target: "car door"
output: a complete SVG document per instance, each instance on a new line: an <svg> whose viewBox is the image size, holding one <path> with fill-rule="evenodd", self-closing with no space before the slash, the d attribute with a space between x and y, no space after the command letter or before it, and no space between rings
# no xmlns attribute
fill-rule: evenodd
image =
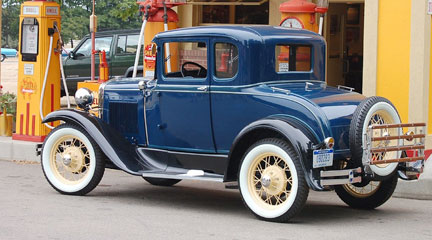
<svg viewBox="0 0 432 240"><path fill-rule="evenodd" d="M139 35L138 33L134 34L123 34L116 37L115 51L113 55L113 59L111 59L111 76L123 76L128 68L134 65L135 58L136 54ZM142 58L144 49L142 45L141 48L139 61L139 65L143 64Z"/></svg>
<svg viewBox="0 0 432 240"><path fill-rule="evenodd" d="M210 71L207 71L207 66L211 66L211 60L208 56L208 39L193 39L162 44L159 42L158 53L158 64L163 66L158 67L157 78L157 84L153 89L150 96L146 100L147 125L149 146L159 148L191 152L211 153L215 152L212 133L210 109L209 79ZM170 56L165 56L166 50L170 45Z"/></svg>
<svg viewBox="0 0 432 240"><path fill-rule="evenodd" d="M65 75L67 79L69 91L73 93L76 89L77 83L86 80L90 80L91 76L91 38L86 38L83 42L78 45L76 49L72 53L72 57L67 58L64 63L64 69ZM112 41L113 36L105 36L103 37L96 37L95 42L95 47L96 51L101 50L99 51L105 50L108 57L110 52ZM96 79L99 75L99 56L97 53L95 57L96 69L95 68Z"/></svg>

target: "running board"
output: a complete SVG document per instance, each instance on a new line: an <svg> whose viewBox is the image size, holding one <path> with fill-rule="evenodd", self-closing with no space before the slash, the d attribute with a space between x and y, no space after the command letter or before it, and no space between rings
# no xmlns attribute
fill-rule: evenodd
<svg viewBox="0 0 432 240"><path fill-rule="evenodd" d="M183 179L192 180L210 181L217 182L223 182L223 175L216 174L204 172L203 170L188 170L184 173L174 172L143 172L142 175L144 177L159 178L170 179L174 179L185 180Z"/></svg>
<svg viewBox="0 0 432 240"><path fill-rule="evenodd" d="M359 174L362 170L360 166L359 168L353 169L334 170L326 171L321 171L320 174L321 178L320 183L322 186L335 185L339 185L357 183L362 181L362 180L361 176L355 176L355 173Z"/></svg>

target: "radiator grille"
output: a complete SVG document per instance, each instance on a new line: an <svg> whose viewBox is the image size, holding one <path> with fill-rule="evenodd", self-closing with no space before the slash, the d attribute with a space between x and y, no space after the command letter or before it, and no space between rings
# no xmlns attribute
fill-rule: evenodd
<svg viewBox="0 0 432 240"><path fill-rule="evenodd" d="M122 133L127 134L138 134L137 113L137 103L119 103L109 102L109 122L111 126L112 126Z"/></svg>

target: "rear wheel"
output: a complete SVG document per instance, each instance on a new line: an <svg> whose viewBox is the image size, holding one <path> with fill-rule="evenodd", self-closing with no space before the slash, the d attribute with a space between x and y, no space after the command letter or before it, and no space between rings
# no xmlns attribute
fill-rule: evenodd
<svg viewBox="0 0 432 240"><path fill-rule="evenodd" d="M397 174L393 174L391 177L383 181L370 181L359 183L340 185L335 186L335 190L340 199L344 202L351 207L359 209L373 209L385 203L392 195L395 189L397 184L398 178Z"/></svg>
<svg viewBox="0 0 432 240"><path fill-rule="evenodd" d="M178 179L169 179L159 178L143 177L147 182L153 185L160 186L172 186L176 184L182 180Z"/></svg>
<svg viewBox="0 0 432 240"><path fill-rule="evenodd" d="M298 155L294 150L292 146L279 139L264 139L251 146L243 158L238 175L239 188L244 203L258 218L269 221L282 222L286 222L300 212L306 202L308 195L308 189Z"/></svg>
<svg viewBox="0 0 432 240"><path fill-rule="evenodd" d="M2 54L1 55L1 62L2 62L6 59L6 55Z"/></svg>

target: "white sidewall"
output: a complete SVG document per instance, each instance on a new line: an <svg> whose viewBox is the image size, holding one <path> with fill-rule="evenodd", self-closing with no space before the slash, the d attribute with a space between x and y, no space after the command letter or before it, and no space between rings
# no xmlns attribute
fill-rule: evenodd
<svg viewBox="0 0 432 240"><path fill-rule="evenodd" d="M365 119L362 132L362 146L365 146L365 140L363 136L364 136L368 127L368 125L369 121L374 113L381 110L388 112L391 117L396 124L401 122L397 112L391 105L385 102L378 102L371 107L368 112ZM399 163L391 163L384 167L379 167L375 165L370 165L372 171L377 174L381 176L386 176L390 174L397 168L398 164Z"/></svg>
<svg viewBox="0 0 432 240"><path fill-rule="evenodd" d="M286 213L290 209L294 202L298 192L298 177L297 170L294 163L289 155L281 148L275 145L269 144L262 144L252 149L245 157L242 163L239 175L239 186L244 200L250 209L256 214L264 218L275 218L280 216ZM272 152L280 156L285 160L289 167L291 172L292 178L292 185L291 192L287 200L276 208L272 210L265 209L255 202L252 195L249 191L248 184L248 172L255 158L261 155L270 152Z"/></svg>
<svg viewBox="0 0 432 240"><path fill-rule="evenodd" d="M72 128L62 128L52 133L45 141L44 147L42 151L42 166L47 178L51 184L61 191L71 193L79 191L86 187L90 182L94 175L95 170L96 166L96 160L94 148L88 138L84 134L77 130ZM51 150L54 146L55 142L64 135L71 135L76 136L82 140L86 146L89 152L90 156L90 164L89 171L83 179L79 183L75 184L66 184L59 180L54 173L55 170L51 169L50 158Z"/></svg>

